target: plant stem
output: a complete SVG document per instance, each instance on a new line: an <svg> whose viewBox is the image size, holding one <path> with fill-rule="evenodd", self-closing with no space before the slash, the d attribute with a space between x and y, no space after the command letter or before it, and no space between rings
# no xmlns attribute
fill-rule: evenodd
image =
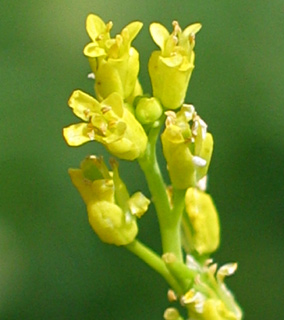
<svg viewBox="0 0 284 320"><path fill-rule="evenodd" d="M163 251L165 253L173 252L179 261L183 261L182 255L180 237L180 212L179 214L180 207L174 208L172 211L170 204L165 185L156 156L156 144L161 125L151 130L148 137L148 145L144 156L139 159L139 164L145 175L152 197L156 210L159 222ZM174 215L178 212L178 218ZM162 124L163 119L161 121Z"/></svg>
<svg viewBox="0 0 284 320"><path fill-rule="evenodd" d="M182 190L176 189L174 187L173 194L173 206L171 214L172 220L173 218L172 224L172 228L176 228L174 230L174 235L172 235L176 237L176 245L179 249L179 255L176 257L180 257L179 261L183 261L182 255L181 234L181 220L184 209L185 203L185 194L186 190Z"/></svg>
<svg viewBox="0 0 284 320"><path fill-rule="evenodd" d="M153 269L161 275L168 283L171 287L177 294L181 294L182 290L180 286L176 281L167 268L163 260L154 252L143 244L137 240L134 240L133 242L125 246L126 248L137 256L141 259Z"/></svg>

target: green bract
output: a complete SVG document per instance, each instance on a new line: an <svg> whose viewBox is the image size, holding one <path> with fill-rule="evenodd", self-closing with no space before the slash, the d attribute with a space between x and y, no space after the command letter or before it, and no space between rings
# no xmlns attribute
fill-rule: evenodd
<svg viewBox="0 0 284 320"><path fill-rule="evenodd" d="M131 112L125 107L121 96L117 93L113 93L100 103L89 95L79 90L74 91L69 100L69 105L73 110L73 112L85 122L72 125L64 129L63 134L68 144L72 146L77 146L89 141L95 140L105 145L108 150L114 155L122 159L133 160L143 155L147 144L147 137L140 123L135 118Z"/></svg>
<svg viewBox="0 0 284 320"><path fill-rule="evenodd" d="M137 21L131 23L124 28L121 33L114 38L110 38L110 31L112 27L112 21L106 24L97 16L91 13L87 18L86 23L86 27L88 34L92 41L84 49L84 53L89 59L90 65L95 77L95 89L98 100L104 100L110 93L117 92L125 99L126 99L132 94L138 82L137 78L139 70L139 55L136 49L131 47L131 43L139 32L143 24Z"/></svg>
<svg viewBox="0 0 284 320"><path fill-rule="evenodd" d="M213 148L213 139L211 134L207 132L207 126L203 120L198 116L191 105L184 105L178 113L171 111L166 112L167 116L166 127L162 135L161 134L164 155L166 159L171 180L173 185L178 189L186 189L189 187L195 187L198 181L206 175L211 159Z"/></svg>
<svg viewBox="0 0 284 320"><path fill-rule="evenodd" d="M155 43L160 47L161 51L154 51L151 56L149 62L149 73L151 78L153 93L155 97L159 98L162 104L165 109L176 109L180 107L184 101L188 85L194 66L195 55L193 50L195 43L195 34L201 29L201 24L197 23L189 26L182 32L177 21L173 21L173 27L174 29L172 34L170 34L165 27L158 23L152 23L150 26L150 32Z"/></svg>
<svg viewBox="0 0 284 320"><path fill-rule="evenodd" d="M106 243L118 245L125 245L132 242L135 238L138 232L136 217L141 217L147 210L150 202L141 192L137 197L137 193L130 197L127 190L118 173L117 164L113 161L113 171L109 171L101 158L90 156L81 163L81 169L69 169L69 173L73 183L80 193L86 205L90 224L101 240Z"/></svg>

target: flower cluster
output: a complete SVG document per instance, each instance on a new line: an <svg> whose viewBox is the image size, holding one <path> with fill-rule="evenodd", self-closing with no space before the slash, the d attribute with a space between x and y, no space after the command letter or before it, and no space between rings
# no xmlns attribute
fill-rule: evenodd
<svg viewBox="0 0 284 320"><path fill-rule="evenodd" d="M193 105L185 103L187 88L194 68L195 56L195 37L202 25L198 23L187 26L183 31L177 21L173 21L173 29L172 33L159 23L151 23L150 34L160 50L155 51L151 54L148 66L152 87L152 94L145 94L139 81L139 52L131 45L142 27L142 23L137 21L130 23L115 37L111 37L112 22L105 23L98 15L91 14L87 17L86 28L91 41L84 48L84 54L89 60L91 71L90 78L94 79L95 97L76 89L69 99L68 104L74 114L83 121L63 128L63 135L68 145L79 146L92 140L103 144L111 156L128 161L137 161L145 175L159 222L163 255L158 255L138 240L138 220L148 209L150 202L140 191L130 194L118 171L118 162L114 158L110 159L111 171L100 156L89 156L82 161L79 169L70 169L69 173L72 181L86 205L90 225L100 239L106 243L125 247L138 256L151 267L163 276L171 287L170 301L178 299L188 312L190 319L201 320L241 320L242 312L224 283L224 278L235 271L237 264L228 264L218 269L208 258L220 245L220 228L218 214L212 198L206 191L206 178L213 151L213 137L207 130L207 125L197 113ZM157 160L156 145L159 137L161 138L163 154L166 161L170 184L166 185ZM183 320L176 308L168 308L163 316L167 320ZM184 261L184 251L187 255L187 262Z"/></svg>

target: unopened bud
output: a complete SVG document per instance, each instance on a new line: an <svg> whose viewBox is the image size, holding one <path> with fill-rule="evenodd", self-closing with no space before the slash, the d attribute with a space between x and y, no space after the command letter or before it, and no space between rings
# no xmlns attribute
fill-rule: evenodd
<svg viewBox="0 0 284 320"><path fill-rule="evenodd" d="M156 98L148 98L144 97L139 100L135 111L136 117L140 123L145 124L151 123L157 120L161 117L163 110L161 106L161 105Z"/></svg>

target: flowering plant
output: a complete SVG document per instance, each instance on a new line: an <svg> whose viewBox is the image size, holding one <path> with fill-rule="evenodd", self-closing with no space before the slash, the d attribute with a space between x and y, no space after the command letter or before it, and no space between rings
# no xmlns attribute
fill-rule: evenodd
<svg viewBox="0 0 284 320"><path fill-rule="evenodd" d="M163 254L158 254L138 240L138 220L147 212L150 201L139 191L130 195L119 173L118 162L114 158L110 158L111 171L101 156L94 155L88 156L82 161L79 169L70 169L69 173L72 181L85 202L90 224L97 235L103 242L126 248L140 258L163 277L169 285L168 297L170 302L178 300L185 309L188 319L197 320L242 320L242 311L224 282L225 277L234 274L237 263L229 263L219 268L209 256L219 247L220 237L220 228L217 210L211 197L206 191L206 178L213 151L213 136L207 130L207 125L197 113L194 107L184 103L188 84L194 67L195 54L194 50L196 33L202 28L199 23L190 25L182 31L178 23L174 20L172 33L159 23L151 23L150 32L155 43L159 46L160 50L152 52L149 62L149 70L153 91L152 96L144 95L138 79L139 67L139 52L132 46L132 42L142 27L142 22L133 22L126 26L115 38L111 38L110 33L112 22L104 23L100 17L90 14L87 18L86 29L92 41L84 47L84 53L89 59L96 96L95 98L79 90L73 92L68 103L73 112L84 122L71 125L63 129L63 135L69 146L77 146L93 140L103 144L112 156L129 161L137 161L145 175L156 211L159 222ZM165 184L156 154L156 144L160 135L170 180L170 186ZM180 320L184 319L176 308L170 307L165 310L164 320Z"/></svg>

